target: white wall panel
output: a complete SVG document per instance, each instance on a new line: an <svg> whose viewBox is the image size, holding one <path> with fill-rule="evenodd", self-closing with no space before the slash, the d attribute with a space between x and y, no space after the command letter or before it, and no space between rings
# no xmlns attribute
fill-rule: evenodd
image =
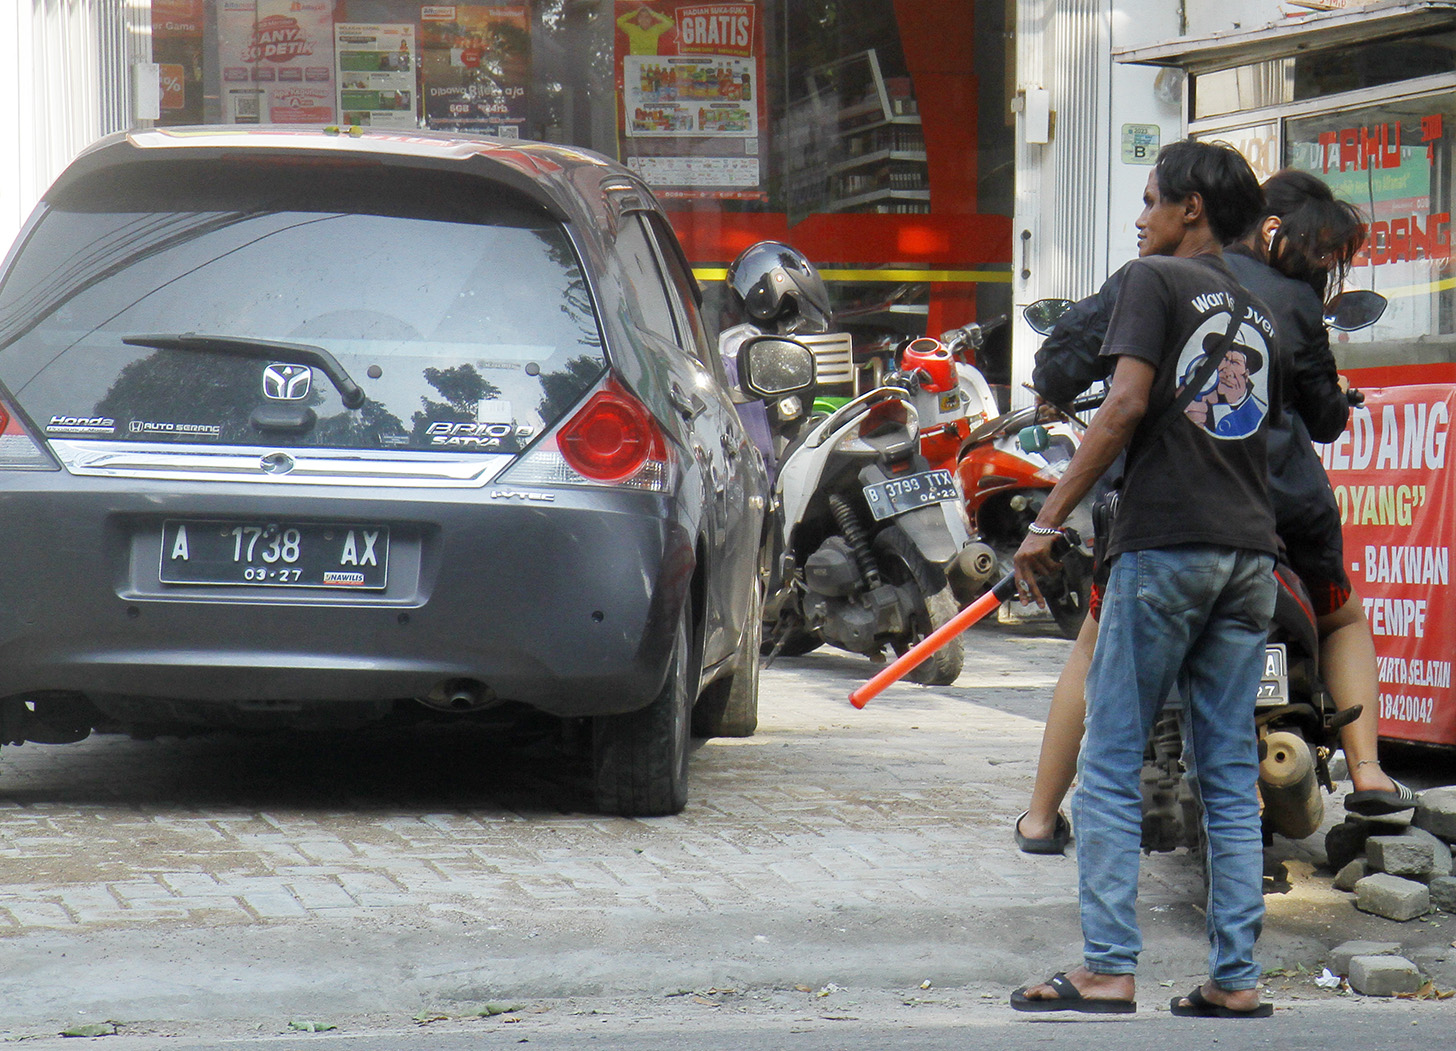
<svg viewBox="0 0 1456 1051"><path fill-rule="evenodd" d="M8 245L49 183L81 149L101 136L130 126L130 65L150 58L150 0L0 0L0 53L10 58L0 66L0 90L16 104L0 107L0 140L13 147L0 152L0 244Z"/></svg>

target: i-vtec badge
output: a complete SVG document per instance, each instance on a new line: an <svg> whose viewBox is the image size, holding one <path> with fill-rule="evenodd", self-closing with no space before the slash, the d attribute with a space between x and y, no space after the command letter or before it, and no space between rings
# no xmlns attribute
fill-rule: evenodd
<svg viewBox="0 0 1456 1051"><path fill-rule="evenodd" d="M554 502L556 495L552 493L505 489L497 489L490 492L491 499L519 500L525 502Z"/></svg>
<svg viewBox="0 0 1456 1051"><path fill-rule="evenodd" d="M429 423L427 430L430 445L437 446L475 448L499 448L504 440L514 437L516 427L510 423L442 422Z"/></svg>
<svg viewBox="0 0 1456 1051"><path fill-rule="evenodd" d="M60 415L54 415L50 420L46 429L48 433L61 434L107 434L114 433L116 428L115 419L107 417L79 417Z"/></svg>
<svg viewBox="0 0 1456 1051"><path fill-rule="evenodd" d="M272 363L265 367L263 374L263 390L265 397L274 400L283 400L292 401L306 398L310 390L312 370L309 366L293 363Z"/></svg>

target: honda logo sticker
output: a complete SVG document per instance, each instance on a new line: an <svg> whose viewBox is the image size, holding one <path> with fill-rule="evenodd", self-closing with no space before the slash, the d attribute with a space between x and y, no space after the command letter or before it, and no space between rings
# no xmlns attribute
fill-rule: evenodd
<svg viewBox="0 0 1456 1051"><path fill-rule="evenodd" d="M275 363L267 365L263 373L263 392L266 397L274 400L293 401L302 400L308 396L311 384L312 370L310 366L291 363Z"/></svg>

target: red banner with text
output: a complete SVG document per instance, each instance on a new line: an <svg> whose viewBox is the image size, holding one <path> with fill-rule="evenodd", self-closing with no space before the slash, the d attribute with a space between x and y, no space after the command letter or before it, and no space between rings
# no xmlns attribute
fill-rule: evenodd
<svg viewBox="0 0 1456 1051"><path fill-rule="evenodd" d="M1445 383L1366 389L1365 405L1353 410L1344 435L1320 451L1341 511L1347 569L1370 622L1378 657L1380 734L1395 739L1456 745L1456 699L1451 690L1451 662L1456 649L1456 611L1449 586L1449 540L1456 517L1456 475L1448 465L1448 438L1456 400L1456 389Z"/></svg>

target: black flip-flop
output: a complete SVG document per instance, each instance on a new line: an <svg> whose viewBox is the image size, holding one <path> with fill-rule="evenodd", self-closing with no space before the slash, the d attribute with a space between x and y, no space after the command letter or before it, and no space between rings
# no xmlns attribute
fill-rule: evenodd
<svg viewBox="0 0 1456 1051"><path fill-rule="evenodd" d="M1170 1011L1173 1015L1185 1017L1220 1018L1269 1018L1273 1012L1273 1004L1266 1001L1249 1010L1237 1010L1214 1003L1206 998L1200 985L1184 996L1171 998Z"/></svg>
<svg viewBox="0 0 1456 1051"><path fill-rule="evenodd" d="M1351 792L1345 797L1344 804L1347 811L1363 816L1372 817L1385 815L1411 809L1417 805L1417 796L1411 789L1398 781L1391 779L1396 788L1392 791L1384 790L1367 790Z"/></svg>
<svg viewBox="0 0 1456 1051"><path fill-rule="evenodd" d="M1020 831L1020 821L1030 813L1026 811L1017 818L1013 826L1014 839L1019 849L1025 853L1045 855L1062 855L1071 839L1071 827L1067 818L1059 811L1056 818L1052 837L1039 838L1027 837Z"/></svg>
<svg viewBox="0 0 1456 1051"><path fill-rule="evenodd" d="M1030 999L1025 995L1030 986L1025 986L1013 991L1010 997L1010 1005L1014 1010L1026 1012L1050 1012L1069 1011L1093 1014L1128 1014L1136 1012L1136 1002L1130 1000L1085 998L1063 972L1058 972L1044 983L1052 988L1058 995L1053 999Z"/></svg>

